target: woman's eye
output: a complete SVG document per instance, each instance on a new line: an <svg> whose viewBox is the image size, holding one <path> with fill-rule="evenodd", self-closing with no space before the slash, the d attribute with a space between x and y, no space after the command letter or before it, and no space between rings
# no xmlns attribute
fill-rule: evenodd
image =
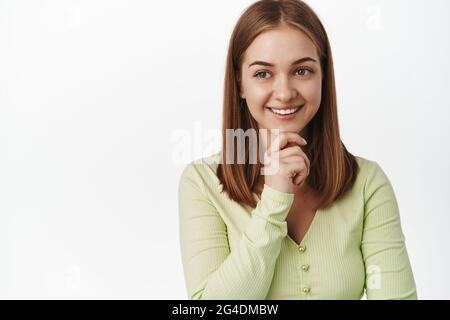
<svg viewBox="0 0 450 320"><path fill-rule="evenodd" d="M309 75L312 71L308 69L304 68L300 68L299 70L298 68L296 72L301 71L303 71L303 73L299 75L304 76ZM305 73L306 71L306 75Z"/></svg>
<svg viewBox="0 0 450 320"><path fill-rule="evenodd" d="M265 77L260 77L261 74L268 74L268 72L266 71L262 71L257 73L256 72L255 77L257 77L261 79L268 79Z"/></svg>

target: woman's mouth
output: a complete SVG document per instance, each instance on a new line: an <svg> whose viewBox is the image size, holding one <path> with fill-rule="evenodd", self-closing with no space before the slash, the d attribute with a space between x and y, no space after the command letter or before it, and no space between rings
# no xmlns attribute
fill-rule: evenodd
<svg viewBox="0 0 450 320"><path fill-rule="evenodd" d="M289 109L274 109L267 107L271 113L273 115L277 118L283 120L291 120L295 118L299 111L300 110L302 109L304 105L302 105L297 107Z"/></svg>

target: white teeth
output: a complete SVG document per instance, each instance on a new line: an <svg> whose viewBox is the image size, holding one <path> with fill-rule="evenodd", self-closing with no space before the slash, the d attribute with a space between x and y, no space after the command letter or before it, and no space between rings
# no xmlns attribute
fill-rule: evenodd
<svg viewBox="0 0 450 320"><path fill-rule="evenodd" d="M275 113L284 115L288 114L291 114L297 111L300 108L295 108L293 109L280 110L270 109Z"/></svg>

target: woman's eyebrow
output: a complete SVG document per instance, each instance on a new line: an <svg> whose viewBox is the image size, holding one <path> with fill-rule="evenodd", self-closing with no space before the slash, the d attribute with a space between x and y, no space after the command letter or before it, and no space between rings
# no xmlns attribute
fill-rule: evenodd
<svg viewBox="0 0 450 320"><path fill-rule="evenodd" d="M248 68L249 68L254 65L259 65L272 67L276 65L273 64L268 62L260 61L255 61L249 65ZM305 58L301 58L293 62L291 65L294 65L308 61L317 62L316 60L310 57L303 57Z"/></svg>

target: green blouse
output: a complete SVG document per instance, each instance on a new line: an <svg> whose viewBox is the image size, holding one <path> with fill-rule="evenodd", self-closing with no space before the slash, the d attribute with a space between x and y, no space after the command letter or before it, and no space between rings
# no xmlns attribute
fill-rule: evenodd
<svg viewBox="0 0 450 320"><path fill-rule="evenodd" d="M272 299L361 299L365 291L367 299L417 299L416 288L401 226L397 201L390 182L378 163L360 157L356 157L360 169L354 186L344 197L334 203L326 210L319 209L302 241L299 245L288 235L286 218L294 199L294 194L281 192L265 185L260 198L255 192L254 197L258 202L255 209L230 200L222 191L216 172L220 152L209 156L189 163L182 172L178 190L180 245L187 290L189 299L237 299L241 300Z"/></svg>

